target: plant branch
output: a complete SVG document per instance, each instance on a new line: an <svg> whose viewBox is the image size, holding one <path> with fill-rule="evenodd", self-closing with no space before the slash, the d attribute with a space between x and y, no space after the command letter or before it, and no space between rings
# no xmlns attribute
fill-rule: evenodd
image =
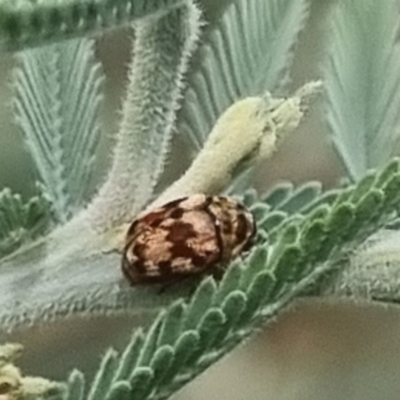
<svg viewBox="0 0 400 400"><path fill-rule="evenodd" d="M123 25L127 25L132 21L151 15L158 16L184 3L184 0L157 0L153 1L143 0L65 0L61 1L55 0L38 1L26 0L0 0L0 47L10 50L20 50L26 47L38 46L75 37L86 36L91 33L98 32Z"/></svg>
<svg viewBox="0 0 400 400"><path fill-rule="evenodd" d="M169 14L157 19L153 18L137 22L133 61L130 72L127 96L123 109L123 115L110 173L106 182L84 215L94 229L102 231L128 221L139 212L150 198L159 176L163 169L171 138L175 112L178 106L182 84L183 75L186 70L189 57L193 51L199 32L199 12L194 4L190 1L184 6L173 10Z"/></svg>
<svg viewBox="0 0 400 400"><path fill-rule="evenodd" d="M400 303L400 254L399 249L400 235L398 231L383 231L369 239L356 253L349 261L349 265L341 271L334 281L332 286L328 288L326 294L342 297L349 297L360 300L376 301L395 304Z"/></svg>

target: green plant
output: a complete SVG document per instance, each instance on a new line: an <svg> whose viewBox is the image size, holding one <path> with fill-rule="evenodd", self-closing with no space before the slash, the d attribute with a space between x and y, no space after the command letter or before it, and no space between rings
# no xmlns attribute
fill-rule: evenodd
<svg viewBox="0 0 400 400"><path fill-rule="evenodd" d="M202 30L199 8L192 0L56 1L0 1L0 39L6 49L21 49L15 71L15 116L38 171L38 195L24 204L6 188L0 196L0 323L3 331L69 316L119 312L134 312L140 298L140 312L158 316L147 329L138 326L122 354L107 350L93 382L85 388L84 374L73 370L64 386L47 382L36 386L11 367L19 347L0 347L0 379L17 398L63 397L71 400L90 399L165 399L227 353L299 296L350 296L388 302L399 301L395 261L382 274L379 255L367 241L368 264L361 243L396 218L400 193L400 165L397 159L390 160L398 134L397 106L400 96L398 85L397 13L394 0L383 5L372 0L339 1L333 13L330 46L323 71L327 116L333 141L353 183L322 195L319 185L307 184L294 190L289 184L279 185L261 197L250 189L238 194L255 215L260 236L248 257L232 262L220 283L209 277L201 280L193 294L190 282L160 294L153 288L132 288L120 284L120 252L126 226L139 211L174 198L198 192L214 194L225 190L240 177L250 187L248 171L277 148L284 134L298 127L309 97L320 86L316 83L306 85L288 99L274 98L267 91L278 91L288 82L294 46L309 16L309 0L232 0L221 12L221 17ZM93 41L87 34L134 21L135 39L126 98L110 170L100 190L89 202L87 188L94 166L93 162L100 130L97 115L102 96L102 72L93 52ZM186 173L152 201L163 168L175 125L197 155ZM363 40L372 17L375 25L369 41Z"/></svg>

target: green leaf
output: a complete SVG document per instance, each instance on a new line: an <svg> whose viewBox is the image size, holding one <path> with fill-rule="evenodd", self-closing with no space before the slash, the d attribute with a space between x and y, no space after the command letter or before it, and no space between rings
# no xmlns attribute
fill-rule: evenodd
<svg viewBox="0 0 400 400"><path fill-rule="evenodd" d="M120 359L118 368L115 374L114 378L114 382L125 380L129 379L137 363L139 355L143 345L144 341L144 336L143 332L140 328L138 331L133 334L130 343L126 347Z"/></svg>
<svg viewBox="0 0 400 400"><path fill-rule="evenodd" d="M399 172L400 166L400 159L396 157L391 160L383 170L379 172L376 181L375 186L378 188L382 188L395 174Z"/></svg>
<svg viewBox="0 0 400 400"><path fill-rule="evenodd" d="M328 233L327 235L326 222L323 220L314 220L303 229L300 242L300 246L304 255L309 263L312 262L314 263L322 259L326 259L328 252L332 249L327 244L328 240L327 239Z"/></svg>
<svg viewBox="0 0 400 400"><path fill-rule="evenodd" d="M351 177L358 180L365 175L370 168L384 165L389 159L396 148L400 130L400 75L398 71L400 60L400 52L398 44L399 14L397 1L393 0L378 2L371 0L349 0L338 2L332 18L332 30L329 56L326 60L323 79L326 89L327 101L326 110L333 143Z"/></svg>
<svg viewBox="0 0 400 400"><path fill-rule="evenodd" d="M235 0L228 8L217 26L207 34L197 55L195 67L188 77L188 89L184 99L179 120L179 131L189 140L196 150L200 149L206 137L219 116L235 101L246 96L259 95L267 90L273 90L281 83L287 80L295 43L308 15L308 0Z"/></svg>
<svg viewBox="0 0 400 400"><path fill-rule="evenodd" d="M250 207L251 206L257 201L258 201L258 196L259 198L257 191L253 188L249 188L249 189L245 191L243 196L242 197L241 201L246 207Z"/></svg>
<svg viewBox="0 0 400 400"><path fill-rule="evenodd" d="M214 305L218 305L222 303L228 294L237 288L239 284L241 277L242 270L240 261L237 261L228 266L227 270L224 274L222 281L219 286L213 302Z"/></svg>
<svg viewBox="0 0 400 400"><path fill-rule="evenodd" d="M85 379L83 374L79 371L77 370L73 370L70 374L69 378L68 379L68 391L67 395L66 400L83 400L85 383Z"/></svg>
<svg viewBox="0 0 400 400"><path fill-rule="evenodd" d="M284 202L292 195L294 188L293 183L289 182L283 182L276 184L264 194L261 198L263 202L271 206L273 210L279 209L280 204Z"/></svg>
<svg viewBox="0 0 400 400"><path fill-rule="evenodd" d="M174 345L178 337L182 324L185 311L185 306L182 300L178 300L177 302L170 307L165 317L164 322L159 335L158 342L157 346L170 345Z"/></svg>
<svg viewBox="0 0 400 400"><path fill-rule="evenodd" d="M312 221L320 219L324 219L329 213L331 208L330 208L328 204L320 204L318 207L314 208L310 211L308 212L307 219L310 221Z"/></svg>
<svg viewBox="0 0 400 400"><path fill-rule="evenodd" d="M384 201L384 192L379 189L372 189L362 197L356 205L355 212L355 220L356 224L366 225L372 220L373 220L381 215L381 209L383 205Z"/></svg>
<svg viewBox="0 0 400 400"><path fill-rule="evenodd" d="M248 323L254 316L263 302L268 298L269 294L274 286L275 285L275 281L272 277L270 272L265 271L258 274L250 285L246 293L247 297L246 307L241 316L239 320L239 325L244 325Z"/></svg>
<svg viewBox="0 0 400 400"><path fill-rule="evenodd" d="M142 347L141 351L137 365L141 366L148 366L152 359L153 355L157 348L157 343L159 339L159 335L165 319L165 312L161 312L155 321L152 325L149 332L147 333L145 341Z"/></svg>
<svg viewBox="0 0 400 400"><path fill-rule="evenodd" d="M153 371L154 377L153 376L152 388L153 390L157 388L158 384L161 382L164 377L168 372L168 370L172 364L174 355L174 349L168 345L160 346L155 353L150 365L150 367Z"/></svg>
<svg viewBox="0 0 400 400"><path fill-rule="evenodd" d="M248 258L246 268L245 266L244 270L241 275L240 289L245 291L245 288L249 286L252 280L260 272L266 268L268 264L268 250L264 245L263 247L259 247L255 248Z"/></svg>
<svg viewBox="0 0 400 400"><path fill-rule="evenodd" d="M200 339L200 335L196 331L190 330L183 333L179 338L176 344L175 348L175 352L173 361L169 369L164 377L160 383L160 385L166 384L170 382L180 371L184 370L188 362L198 350Z"/></svg>
<svg viewBox="0 0 400 400"><path fill-rule="evenodd" d="M196 328L200 322L203 316L205 311L212 305L215 294L217 289L214 279L209 277L201 282L192 298L191 302L187 308L186 314L185 327L187 330Z"/></svg>
<svg viewBox="0 0 400 400"><path fill-rule="evenodd" d="M282 253L274 269L274 274L277 280L281 282L294 282L299 281L303 274L303 269L308 265L304 262L305 258L301 248L298 246L293 244L287 246Z"/></svg>
<svg viewBox="0 0 400 400"><path fill-rule="evenodd" d="M335 201L337 197L340 192L340 189L334 189L323 193L308 204L304 207L301 210L302 214L307 214L322 206L327 206L331 204Z"/></svg>
<svg viewBox="0 0 400 400"><path fill-rule="evenodd" d="M131 395L130 399L140 400L144 399L151 390L151 383L154 377L152 369L147 367L140 367L135 370L130 380L130 384L132 388Z"/></svg>
<svg viewBox="0 0 400 400"><path fill-rule="evenodd" d="M0 258L16 250L25 243L32 240L45 232L49 228L51 220L50 204L42 197L34 197L24 204L21 198L18 194L13 194L10 189L6 188L0 192Z"/></svg>
<svg viewBox="0 0 400 400"><path fill-rule="evenodd" d="M351 226L353 225L355 212L355 207L352 203L343 202L332 209L327 219L326 227L327 231L327 235L332 245L334 245L334 243L339 244L347 237L349 237L350 233Z"/></svg>
<svg viewBox="0 0 400 400"><path fill-rule="evenodd" d="M207 349L211 347L218 336L226 321L226 318L221 309L217 308L209 308L206 312L200 322L198 328L200 339L197 352L195 352L191 359L192 363L200 357Z"/></svg>
<svg viewBox="0 0 400 400"><path fill-rule="evenodd" d="M176 364L179 362L179 368L184 368L187 362L191 356L197 349L199 345L200 341L200 336L198 332L193 330L193 331L189 330L182 334L182 335L178 340L175 349L175 356Z"/></svg>
<svg viewBox="0 0 400 400"><path fill-rule="evenodd" d="M295 212L299 212L303 207L307 206L310 202L316 198L318 198L321 193L322 186L320 182L309 182L297 188L285 201L282 201L279 205L279 210L291 214Z"/></svg>
<svg viewBox="0 0 400 400"><path fill-rule="evenodd" d="M351 201L356 202L359 200L372 189L375 184L376 180L376 172L375 174L373 170L367 174L358 182L356 190L353 192L352 196Z"/></svg>
<svg viewBox="0 0 400 400"><path fill-rule="evenodd" d="M353 190L354 188L350 186L343 189L340 192L333 203L333 208L346 202L350 202L352 197L354 193Z"/></svg>
<svg viewBox="0 0 400 400"><path fill-rule="evenodd" d="M55 41L65 40L74 36L86 36L94 32L127 24L131 21L149 15L170 9L178 4L183 3L183 0L167 0L159 1L137 0L50 0L43 1L21 0L0 0L0 45L4 48L14 50L30 46L36 46Z"/></svg>
<svg viewBox="0 0 400 400"><path fill-rule="evenodd" d="M107 395L106 400L129 400L130 398L131 393L132 389L130 384L126 381L119 381L113 385Z"/></svg>
<svg viewBox="0 0 400 400"><path fill-rule="evenodd" d="M288 245L294 244L298 241L299 231L299 223L296 219L292 220L288 218L284 222L281 227L279 225L271 235L270 241L274 244L270 252L270 261L274 264Z"/></svg>
<svg viewBox="0 0 400 400"><path fill-rule="evenodd" d="M226 317L226 321L221 329L218 334L214 342L214 347L221 346L222 343L228 335L230 331L238 322L242 314L246 308L247 302L247 296L243 292L236 290L231 293L227 296L225 300L222 304L222 311Z"/></svg>
<svg viewBox="0 0 400 400"><path fill-rule="evenodd" d="M90 400L101 400L105 399L110 388L112 384L114 375L117 368L118 359L117 358L117 354L113 349L109 349L105 356L104 356L99 369L95 377L89 393L87 399Z"/></svg>
<svg viewBox="0 0 400 400"><path fill-rule="evenodd" d="M393 208L397 208L399 206L400 196L400 173L395 173L392 177L388 179L386 183L382 188L384 192L385 196L384 202L384 206L387 210L393 207Z"/></svg>
<svg viewBox="0 0 400 400"><path fill-rule="evenodd" d="M100 133L97 118L98 110L102 99L101 92L103 79L100 66L95 60L93 39L70 40L62 44L52 45L38 49L22 51L19 55L19 63L15 70L15 78L16 98L15 102L16 118L24 137L27 148L33 159L40 177L40 185L45 196L51 202L57 221L64 222L83 205L89 193L88 189L94 169L94 158Z"/></svg>
<svg viewBox="0 0 400 400"><path fill-rule="evenodd" d="M187 363L187 370L191 371L192 377L195 375L194 371L204 369L202 365L207 356L212 352L213 346L216 342L220 333L222 332L225 321L222 311L214 308L209 310L199 327L199 331L200 339L196 349L192 354ZM190 379L184 378L181 384Z"/></svg>
<svg viewBox="0 0 400 400"><path fill-rule="evenodd" d="M271 207L269 205L262 203L256 203L249 207L249 208L256 220L261 220L267 216L270 211Z"/></svg>
<svg viewBox="0 0 400 400"><path fill-rule="evenodd" d="M281 235L279 239L281 244L289 244L294 243L297 241L299 233L299 228L296 220L294 223L290 224L290 223L282 229Z"/></svg>
<svg viewBox="0 0 400 400"><path fill-rule="evenodd" d="M283 238L286 243L292 242L297 239L297 231L299 226L304 220L304 216L298 213L287 216L278 226L273 229L269 231L270 236L269 237L270 242L273 243L276 241L278 236Z"/></svg>
<svg viewBox="0 0 400 400"><path fill-rule="evenodd" d="M259 223L258 221L258 225L268 233L281 224L287 216L287 214L281 211L273 211L265 216Z"/></svg>

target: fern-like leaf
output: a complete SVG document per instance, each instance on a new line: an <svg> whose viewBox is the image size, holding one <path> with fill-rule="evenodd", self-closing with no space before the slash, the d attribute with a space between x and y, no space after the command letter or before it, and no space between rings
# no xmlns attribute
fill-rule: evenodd
<svg viewBox="0 0 400 400"><path fill-rule="evenodd" d="M53 205L56 218L64 223L83 203L88 194L87 190L94 167L94 156L99 137L99 128L97 122L97 114L102 97L100 92L103 79L100 66L94 59L94 44L92 40L82 39L32 50L27 50L19 54L19 64L15 71L16 105L17 121L22 130L27 147L33 158L40 177L40 185L44 194Z"/></svg>
<svg viewBox="0 0 400 400"><path fill-rule="evenodd" d="M178 4L182 4L184 0L165 0L159 1L137 0L40 0L36 1L30 0L0 0L0 46L7 49L15 50L30 46L37 46L74 37L87 35L94 32L126 24L133 20L141 18L155 13L166 12Z"/></svg>
<svg viewBox="0 0 400 400"><path fill-rule="evenodd" d="M139 336L134 336L124 353L115 363L114 374L119 375L119 371L126 370L125 362L134 365L129 382L131 386L131 396L145 400L165 399L216 361L261 326L267 322L290 301L326 274L331 275L348 252L394 215L395 205L400 200L400 191L394 190L400 186L400 164L398 160L381 172L374 174L367 190L365 182L347 189L347 197L330 205L323 204L324 213L312 212L293 225L285 225L280 228L277 240L273 243L264 243L256 248L246 262L237 262L231 265L220 283L216 283L212 277L203 280L190 300L185 303L178 301L160 313L148 331L140 352L135 352L136 363L124 356L137 342ZM107 384L111 381L106 399L122 386L127 390L125 380L113 380L107 373ZM96 389L101 383L98 378L106 374L108 352L102 362L94 383Z"/></svg>
<svg viewBox="0 0 400 400"><path fill-rule="evenodd" d="M293 52L293 47L308 15L308 0L235 0L225 12L220 22L207 35L195 59L198 60L188 79L189 83L180 115L179 130L189 140L196 150L200 149L206 137L220 115L234 102L246 96L259 95L267 90L272 90L287 80Z"/></svg>
<svg viewBox="0 0 400 400"><path fill-rule="evenodd" d="M398 40L398 32L400 25L398 1L389 0L381 3L373 0L350 0L339 2L332 18L330 53L324 68L324 79L327 101L326 108L333 144L352 179L359 179L364 176L369 168L373 168L385 164L395 150L400 131L400 75L398 69L400 61L400 52Z"/></svg>
<svg viewBox="0 0 400 400"><path fill-rule="evenodd" d="M14 194L7 188L0 191L0 258L10 253L18 248L26 242L35 238L46 230L50 224L50 206L47 201L41 197L34 197L24 204L18 194Z"/></svg>

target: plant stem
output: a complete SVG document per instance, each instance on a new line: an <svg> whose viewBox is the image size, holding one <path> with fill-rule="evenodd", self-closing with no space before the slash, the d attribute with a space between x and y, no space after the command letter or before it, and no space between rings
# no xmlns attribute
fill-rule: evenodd
<svg viewBox="0 0 400 400"><path fill-rule="evenodd" d="M158 178L163 169L171 138L175 112L178 106L183 77L190 56L194 49L200 25L199 12L193 2L188 1L186 5L174 10L167 15L157 19L151 18L139 22L136 27L136 36L133 61L130 69L128 89L111 169L108 178L86 213L86 217L97 231L106 230L129 220L148 202Z"/></svg>

